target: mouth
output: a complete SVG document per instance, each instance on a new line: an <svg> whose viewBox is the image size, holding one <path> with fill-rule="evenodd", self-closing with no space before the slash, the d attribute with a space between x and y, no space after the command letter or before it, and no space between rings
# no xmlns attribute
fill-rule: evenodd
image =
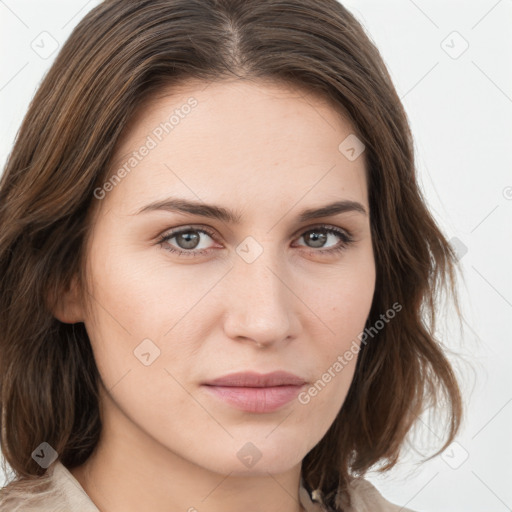
<svg viewBox="0 0 512 512"><path fill-rule="evenodd" d="M278 410L295 399L306 383L305 379L291 373L279 371L266 374L260 374L253 372L242 372L231 374L205 382L201 385L209 394L235 408L252 413L269 413Z"/></svg>

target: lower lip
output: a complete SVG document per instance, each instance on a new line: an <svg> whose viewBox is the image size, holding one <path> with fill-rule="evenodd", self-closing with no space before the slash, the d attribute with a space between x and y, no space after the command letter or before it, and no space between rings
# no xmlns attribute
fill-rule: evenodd
<svg viewBox="0 0 512 512"><path fill-rule="evenodd" d="M259 413L267 413L275 411L279 409L296 398L303 386L297 385L291 385L268 387L239 387L217 386L209 386L204 386L209 392L234 407L246 412Z"/></svg>

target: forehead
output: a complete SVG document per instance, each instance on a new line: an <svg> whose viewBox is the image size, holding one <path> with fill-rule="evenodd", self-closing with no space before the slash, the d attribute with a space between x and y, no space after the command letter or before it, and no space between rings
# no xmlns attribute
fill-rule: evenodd
<svg viewBox="0 0 512 512"><path fill-rule="evenodd" d="M316 94L288 85L270 82L226 81L215 82L191 82L162 90L142 104L123 133L110 169L111 174L122 174L122 179L106 197L106 201L128 214L150 202L171 195L227 203L244 208L255 202L262 208L290 206L304 198L301 207L318 200L351 199L367 205L366 176L364 154L352 161L338 146L349 137L354 137L354 128L331 102Z"/></svg>

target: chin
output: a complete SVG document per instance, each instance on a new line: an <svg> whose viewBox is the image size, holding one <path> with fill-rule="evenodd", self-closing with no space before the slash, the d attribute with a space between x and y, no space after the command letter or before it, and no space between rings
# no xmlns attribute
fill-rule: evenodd
<svg viewBox="0 0 512 512"><path fill-rule="evenodd" d="M221 466L217 463L213 462L214 466L210 470L223 474L229 474L233 476L243 476L248 477L261 476L266 477L270 474L274 475L284 473L290 470L298 464L302 463L302 459L297 460L296 458L288 460L266 460L266 462L263 457L251 467L246 467L241 463L237 461L233 462L232 460L227 461Z"/></svg>
<svg viewBox="0 0 512 512"><path fill-rule="evenodd" d="M289 438L287 443L278 438L274 441L262 439L252 441L248 440L232 442L233 447L221 447L212 454L208 461L202 461L201 465L209 470L223 474L230 474L238 476L268 476L268 473L275 474L284 473L301 463L307 452L301 444L291 444Z"/></svg>

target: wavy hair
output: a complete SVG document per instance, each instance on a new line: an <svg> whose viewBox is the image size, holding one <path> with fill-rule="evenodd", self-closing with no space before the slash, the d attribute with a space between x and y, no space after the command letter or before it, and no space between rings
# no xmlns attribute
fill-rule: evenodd
<svg viewBox="0 0 512 512"><path fill-rule="evenodd" d="M417 181L413 142L407 117L379 51L356 18L336 0L108 0L91 10L73 30L39 87L27 111L0 180L0 362L1 450L16 476L0 493L4 498L34 487L45 472L30 455L43 440L56 450L62 463L70 468L83 464L97 445L101 429L98 396L99 375L84 324L62 324L52 314L54 301L76 275L85 286L84 250L94 203L94 188L108 178L117 141L139 106L161 90L192 80L209 81L226 79L267 80L296 86L325 98L349 121L364 146L377 284L366 326L372 326L395 301L404 307L370 342L361 345L354 378L345 401L330 429L302 461L302 474L307 490L319 489L327 506L341 511L341 495L354 475L363 475L379 462L381 472L395 466L408 433L425 410L444 408L448 418L445 442L436 455L445 449L457 435L462 419L463 409L459 383L441 342L435 335L437 299L441 291L451 291L455 298L457 257L429 211Z"/></svg>

